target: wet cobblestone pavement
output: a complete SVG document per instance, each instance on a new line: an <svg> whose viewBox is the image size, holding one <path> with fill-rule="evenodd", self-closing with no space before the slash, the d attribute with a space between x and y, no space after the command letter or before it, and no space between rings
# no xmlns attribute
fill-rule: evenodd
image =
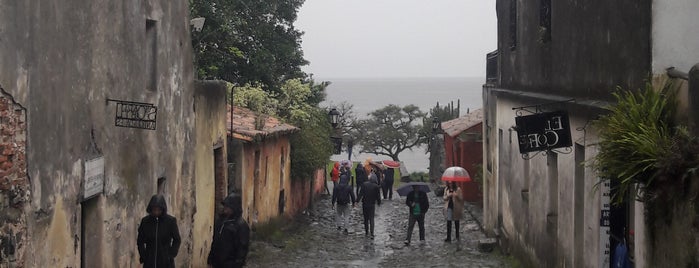
<svg viewBox="0 0 699 268"><path fill-rule="evenodd" d="M361 204L352 209L350 227L347 235L337 230L335 222L335 211L331 209L330 196L324 196L314 206L313 210L297 218L287 235L275 242L253 241L247 267L508 267L506 259L497 253L483 253L478 251L478 241L485 238L478 224L469 213L465 212L461 224L461 241L445 242L446 234L446 222L442 213L443 201L432 193L428 193L431 207L427 213L425 222L426 234L426 242L420 244L417 224L414 231L412 243L408 246L404 245L408 222L405 198L394 193L394 200L383 200L382 205L376 209L375 239L366 238L362 221Z"/></svg>

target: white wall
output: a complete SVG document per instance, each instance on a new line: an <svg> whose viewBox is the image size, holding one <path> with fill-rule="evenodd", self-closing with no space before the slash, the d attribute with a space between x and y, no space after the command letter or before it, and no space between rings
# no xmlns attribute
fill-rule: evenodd
<svg viewBox="0 0 699 268"><path fill-rule="evenodd" d="M665 73L665 68L673 66L679 70L687 73L693 65L699 63L699 1L695 0L654 0L652 10L652 70L654 74Z"/></svg>
<svg viewBox="0 0 699 268"><path fill-rule="evenodd" d="M575 228L575 172L576 168L575 143L584 145L585 159L589 159L595 155L597 150L592 146L596 141L593 130L588 124L586 133L577 129L585 126L589 118L585 115L576 114L574 110L569 111L571 132L574 145L571 154L557 154L557 176L558 192L550 191L549 168L546 155L539 155L528 161L528 173L526 169L527 161L522 158L519 151L516 131L508 131L515 124L513 107L536 104L516 101L503 97L491 98L490 105L497 105L496 112L488 116L492 127L490 141L496 145L490 148L495 155L493 163L493 174L484 190L485 207L486 229L495 227L498 213L502 214L502 232L501 237L514 255L525 255L538 267L596 267L599 261L599 238L600 194L593 189L598 179L590 168L584 168L584 184L583 207L579 207L583 214L583 246L576 248L574 236ZM552 197L558 202L558 209L554 212L549 208ZM557 213L557 224L550 224L550 220L549 213ZM583 264L574 264L575 256L582 253ZM529 190L526 196L522 194L522 190ZM502 140L498 135L502 129Z"/></svg>

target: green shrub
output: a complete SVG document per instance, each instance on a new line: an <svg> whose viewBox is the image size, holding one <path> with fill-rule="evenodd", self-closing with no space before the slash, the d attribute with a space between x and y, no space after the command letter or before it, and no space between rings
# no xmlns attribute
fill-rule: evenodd
<svg viewBox="0 0 699 268"><path fill-rule="evenodd" d="M647 84L643 90L633 91L619 89L614 95L618 103L607 108L609 113L596 120L594 124L599 131L599 152L593 162L593 166L603 180L611 180L618 183L613 199L614 203L620 203L632 196L636 198L637 194L634 185L638 183L642 186L648 199L663 193L658 191L663 183L675 183L677 179L684 179L686 174L693 171L697 164L695 139L689 135L686 127L678 125L676 121L676 92L671 84L666 84L659 90L654 90L651 84Z"/></svg>

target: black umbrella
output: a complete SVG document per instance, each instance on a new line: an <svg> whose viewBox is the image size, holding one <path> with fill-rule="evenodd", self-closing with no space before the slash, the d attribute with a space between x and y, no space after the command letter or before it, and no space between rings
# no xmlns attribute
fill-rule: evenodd
<svg viewBox="0 0 699 268"><path fill-rule="evenodd" d="M408 182L410 183L405 183L403 184L396 190L400 196L406 196L411 192L413 191L413 186L417 186L420 191L426 192L426 193L431 191L428 184L424 182Z"/></svg>

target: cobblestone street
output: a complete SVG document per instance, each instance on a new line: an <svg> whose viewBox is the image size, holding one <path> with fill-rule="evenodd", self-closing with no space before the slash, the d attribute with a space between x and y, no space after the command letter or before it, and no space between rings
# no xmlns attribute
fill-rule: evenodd
<svg viewBox="0 0 699 268"><path fill-rule="evenodd" d="M446 222L442 213L443 201L432 193L428 193L431 207L428 212L425 220L426 236L426 243L420 243L417 224L413 234L413 242L408 246L404 245L408 223L405 197L400 197L394 192L394 200L383 200L382 205L377 207L375 239L365 238L360 204L352 209L349 235L337 231L334 219L335 211L331 209L330 196L325 195L314 206L310 213L299 216L288 235L276 242L253 241L248 262L248 267L507 267L506 258L496 253L483 253L478 250L479 240L486 238L471 214L466 212L461 223L461 240L445 244L446 232Z"/></svg>

